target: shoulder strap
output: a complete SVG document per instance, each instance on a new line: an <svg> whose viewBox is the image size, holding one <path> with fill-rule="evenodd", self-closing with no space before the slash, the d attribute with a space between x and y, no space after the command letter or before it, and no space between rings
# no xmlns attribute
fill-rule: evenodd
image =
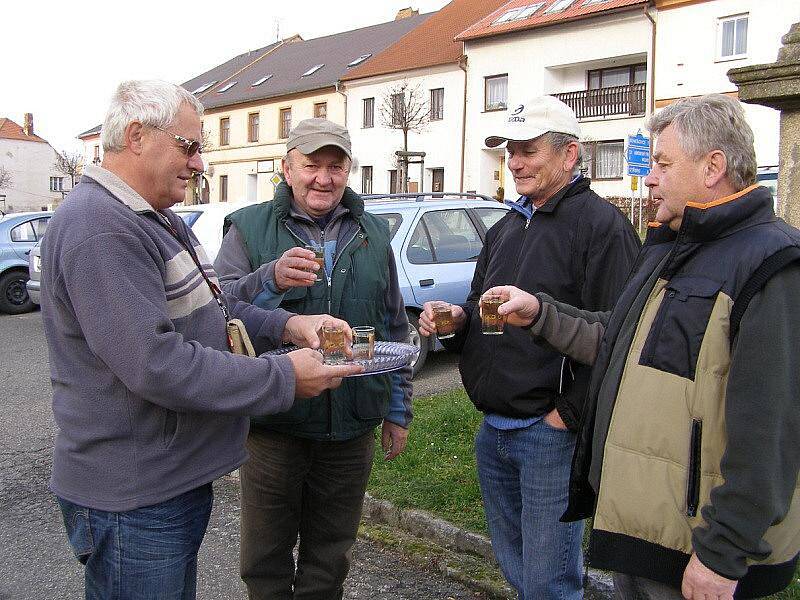
<svg viewBox="0 0 800 600"><path fill-rule="evenodd" d="M730 317L730 331L729 340L732 345L737 334L742 317L753 297L764 287L771 277L788 265L800 260L800 247L794 246L789 246L768 257L752 275L743 287L734 302Z"/></svg>

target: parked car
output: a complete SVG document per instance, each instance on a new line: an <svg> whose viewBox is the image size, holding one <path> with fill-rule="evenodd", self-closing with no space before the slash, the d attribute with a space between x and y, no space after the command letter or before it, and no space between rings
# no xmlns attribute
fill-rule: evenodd
<svg viewBox="0 0 800 600"><path fill-rule="evenodd" d="M246 202L226 203L216 203L173 207L173 211L178 214L191 229L203 246L209 258L213 263L220 248L222 240L222 230L225 216L237 210L254 203Z"/></svg>
<svg viewBox="0 0 800 600"><path fill-rule="evenodd" d="M442 349L437 339L422 337L418 331L418 319L425 301L444 300L451 303L464 303L469 292L477 258L483 246L487 230L504 216L509 207L485 196L459 193L426 193L422 194L389 194L364 196L366 210L385 219L389 225L402 293L409 321L411 341L421 350L412 368L415 375L421 370L430 351Z"/></svg>
<svg viewBox="0 0 800 600"><path fill-rule="evenodd" d="M14 213L0 216L0 312L11 314L19 314L33 310L34 305L29 296L26 286L29 276L28 269L30 252L44 234L52 212L28 212L26 213Z"/></svg>
<svg viewBox="0 0 800 600"><path fill-rule="evenodd" d="M762 166L757 168L757 183L768 188L772 193L775 211L777 212L780 202L777 193L777 182L779 173L778 166Z"/></svg>

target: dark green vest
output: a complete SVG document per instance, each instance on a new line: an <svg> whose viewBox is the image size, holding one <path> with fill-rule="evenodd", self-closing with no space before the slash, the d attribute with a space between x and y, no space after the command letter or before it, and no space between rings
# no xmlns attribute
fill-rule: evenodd
<svg viewBox="0 0 800 600"><path fill-rule="evenodd" d="M377 340L388 340L385 294L389 283L388 254L391 250L388 227L382 220L364 211L363 200L347 187L341 202L351 213L341 218L355 220L359 226L356 234L337 241L345 248L337 247L337 259L333 268L330 286L325 279L308 288L292 288L284 296L279 307L300 314L314 314L327 313L345 320L352 326L371 325L375 327ZM297 399L292 409L284 413L255 418L252 425L308 438L339 440L350 439L369 431L379 424L388 411L391 389L390 375L346 378L340 387L311 399ZM284 183L280 183L273 200L241 209L226 217L225 230L234 222L246 247L252 269L278 258L288 249L303 244L287 227L292 200L291 189Z"/></svg>

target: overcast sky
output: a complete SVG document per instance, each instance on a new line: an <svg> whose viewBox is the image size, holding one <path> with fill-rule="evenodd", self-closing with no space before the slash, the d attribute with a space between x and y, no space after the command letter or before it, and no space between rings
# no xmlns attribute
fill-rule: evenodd
<svg viewBox="0 0 800 600"><path fill-rule="evenodd" d="M181 83L243 52L275 42L278 25L281 39L297 33L308 39L392 20L398 10L409 5L423 13L438 10L449 0L360 0L279 2L246 0L195 0L191 2L175 2L171 0L139 0L134 3L87 0L77 3L46 0L3 0L0 18L3 24L0 40L0 117L8 117L21 125L24 112L33 112L35 133L46 139L58 150L82 151L82 146L74 137L102 121L110 95L121 80L143 78L156 78Z"/></svg>

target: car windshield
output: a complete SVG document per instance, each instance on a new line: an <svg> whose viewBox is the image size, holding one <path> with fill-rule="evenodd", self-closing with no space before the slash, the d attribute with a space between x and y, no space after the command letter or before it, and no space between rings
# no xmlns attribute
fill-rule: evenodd
<svg viewBox="0 0 800 600"><path fill-rule="evenodd" d="M183 219L187 226L192 227L196 222L202 213L201 211L181 211L177 214Z"/></svg>

